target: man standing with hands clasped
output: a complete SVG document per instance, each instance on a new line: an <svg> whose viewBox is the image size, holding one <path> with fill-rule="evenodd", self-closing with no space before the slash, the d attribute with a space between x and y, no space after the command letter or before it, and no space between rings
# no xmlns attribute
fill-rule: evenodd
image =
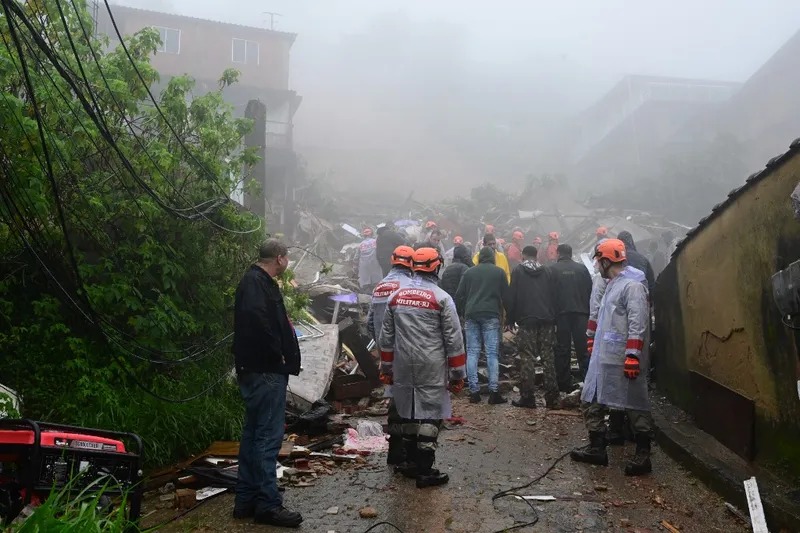
<svg viewBox="0 0 800 533"><path fill-rule="evenodd" d="M245 406L245 417L239 453L238 476L233 514L234 519L254 518L255 523L298 528L303 519L301 515L283 507L283 498L277 487L276 465L284 434L286 395L289 375L298 375L300 371L300 352L296 334L287 314L282 295L276 280L289 266L287 246L274 238L261 245L258 260L244 275L237 288L235 298L233 349L238 383Z"/></svg>
<svg viewBox="0 0 800 533"><path fill-rule="evenodd" d="M608 462L605 417L610 408L624 410L633 425L636 442L636 452L625 468L625 475L642 475L651 472L650 449L653 427L646 378L649 365L647 339L649 315L648 296L645 274L627 264L625 243L616 239L608 239L596 245L596 257L601 275L609 280L599 308L596 331L589 366L581 399L585 422L589 432L590 444L571 451L571 458L576 461L606 466Z"/></svg>

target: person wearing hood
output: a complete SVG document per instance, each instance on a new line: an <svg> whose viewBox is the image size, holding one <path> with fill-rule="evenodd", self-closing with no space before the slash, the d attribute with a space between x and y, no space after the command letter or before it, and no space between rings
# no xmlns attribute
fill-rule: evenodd
<svg viewBox="0 0 800 533"><path fill-rule="evenodd" d="M376 287L373 292L371 304L367 316L367 329L370 336L375 342L376 346L380 346L380 335L386 311L390 296L395 292L410 285L413 277L412 262L414 251L411 247L403 245L396 248L392 255L392 270ZM388 422L389 446L386 464L393 465L401 464L405 459L405 452L402 440L402 421L392 397L391 384L385 379L385 396L390 398L388 409Z"/></svg>
<svg viewBox="0 0 800 533"><path fill-rule="evenodd" d="M643 255L637 251L631 232L623 231L618 234L618 239L624 243L626 248L627 260L628 265L639 270L645 275L647 282L648 293L652 293L655 283L655 277L653 269L649 260Z"/></svg>
<svg viewBox="0 0 800 533"><path fill-rule="evenodd" d="M497 239L493 233L486 233L483 238L483 246L490 248L494 251L495 257L494 264L505 272L507 280L507 283L510 282L510 275L511 271L509 265L507 257L502 252L498 250L497 243ZM476 253L473 257L473 263L477 265L480 263L478 255L480 253Z"/></svg>
<svg viewBox="0 0 800 533"><path fill-rule="evenodd" d="M513 330L515 323L519 328L516 341L520 351L522 367L520 387L520 400L511 403L517 407L536 408L534 391L535 385L535 360L540 357L544 370L544 395L545 403L548 408L557 408L559 393L556 375L554 357L556 308L555 303L555 284L551 270L538 262L538 250L533 246L528 246L523 249L523 262L514 270L506 304L507 322Z"/></svg>
<svg viewBox="0 0 800 533"><path fill-rule="evenodd" d="M573 248L565 243L558 246L559 259L551 268L553 272L556 286L557 330L557 338L555 358L559 389L564 392L572 392L572 379L570 369L570 360L571 348L574 343L576 356L580 370L582 382L588 368L586 325L589 317L589 303L593 285L591 275L585 266L572 260Z"/></svg>
<svg viewBox="0 0 800 533"><path fill-rule="evenodd" d="M607 239L596 246L596 257L602 277L608 281L598 311L594 345L581 398L583 415L589 434L589 444L573 450L570 455L573 460L607 467L608 461L605 417L610 409L624 409L633 427L637 451L625 468L625 475L642 475L651 472L650 449L653 427L646 378L649 364L648 341L649 306L646 279L643 273L627 263L626 245L619 239Z"/></svg>
<svg viewBox="0 0 800 533"><path fill-rule="evenodd" d="M500 393L498 388L499 374L499 354L503 300L508 288L506 275L495 263L496 252L491 247L484 247L478 254L479 264L464 273L456 293L456 302L459 315L466 319L467 356L467 377L470 393L470 403L479 403L481 399L478 381L478 361L482 342L485 349L489 376L490 404L501 404L507 401Z"/></svg>
<svg viewBox="0 0 800 533"><path fill-rule="evenodd" d="M392 269L392 256L396 248L407 244L404 239L395 229L393 223L389 222L383 227L378 229L377 233L376 248L376 253L384 278Z"/></svg>
<svg viewBox="0 0 800 533"><path fill-rule="evenodd" d="M456 244L453 250L452 263L446 267L441 277L440 287L455 299L459 285L464 274L470 267L474 266L468 250L463 244Z"/></svg>

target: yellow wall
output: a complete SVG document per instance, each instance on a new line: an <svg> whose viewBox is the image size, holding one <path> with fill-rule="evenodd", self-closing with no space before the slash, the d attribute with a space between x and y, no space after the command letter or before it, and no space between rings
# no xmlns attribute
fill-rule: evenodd
<svg viewBox="0 0 800 533"><path fill-rule="evenodd" d="M757 410L770 419L780 419L777 381L768 362L767 353L772 347L766 345L762 300L765 295L771 299L771 275L800 257L778 257L779 240L800 239L800 221L794 220L789 197L800 178L800 153L795 155L723 209L721 213L688 242L677 258L678 287L681 297L685 350L688 369L697 371L746 396L755 400ZM794 376L784 376L789 381L794 382Z"/></svg>

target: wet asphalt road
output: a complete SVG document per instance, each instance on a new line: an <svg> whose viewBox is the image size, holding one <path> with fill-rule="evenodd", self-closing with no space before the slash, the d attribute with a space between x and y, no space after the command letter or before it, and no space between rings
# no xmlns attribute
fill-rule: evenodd
<svg viewBox="0 0 800 533"><path fill-rule="evenodd" d="M321 475L312 486L303 488L288 487L284 505L303 514L305 523L295 531L314 532L361 533L381 521L388 521L404 532L454 532L475 533L499 531L538 518L537 524L517 530L538 532L667 531L661 524L662 519L682 532L749 531L726 511L722 500L654 446L652 475L640 478L626 478L622 471L626 457L632 455L634 446L610 447L610 467L598 467L574 463L566 456L541 482L518 493L525 495L555 495L556 501L535 503L535 513L523 502L509 497L492 502L492 494L527 483L548 469L554 460L573 447L584 444L585 431L580 417L516 408L509 405L469 405L464 397L454 400L454 413L467 419L466 425L441 432L436 465L451 476L447 486L420 490L409 480L393 474L384 464L385 456L373 456L368 467L360 469L336 468L333 475ZM233 495L225 494L211 500L160 530L167 532L201 532L288 531L231 519ZM149 515L143 525L153 526L175 511L161 510ZM359 509L368 505L378 510L377 519L359 518ZM389 525L379 525L372 532L398 531ZM338 507L338 514L325 513L332 507ZM145 514L156 506L145 504Z"/></svg>

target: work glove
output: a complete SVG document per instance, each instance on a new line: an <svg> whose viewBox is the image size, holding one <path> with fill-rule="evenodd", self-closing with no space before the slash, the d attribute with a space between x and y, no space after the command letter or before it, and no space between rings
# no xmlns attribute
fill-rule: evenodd
<svg viewBox="0 0 800 533"><path fill-rule="evenodd" d="M589 356L591 357L593 351L594 339L593 337L588 337L587 340L587 351Z"/></svg>
<svg viewBox="0 0 800 533"><path fill-rule="evenodd" d="M635 379L639 376L640 372L640 366L638 357L628 354L625 361L624 368L624 374L626 378L631 379Z"/></svg>
<svg viewBox="0 0 800 533"><path fill-rule="evenodd" d="M391 374L383 373L385 372L380 372L379 377L380 382L385 385L392 385L393 383L393 377Z"/></svg>
<svg viewBox="0 0 800 533"><path fill-rule="evenodd" d="M460 380L454 380L450 382L450 388L449 386L450 391L457 394L463 390L465 383L466 382L462 379L458 379Z"/></svg>

